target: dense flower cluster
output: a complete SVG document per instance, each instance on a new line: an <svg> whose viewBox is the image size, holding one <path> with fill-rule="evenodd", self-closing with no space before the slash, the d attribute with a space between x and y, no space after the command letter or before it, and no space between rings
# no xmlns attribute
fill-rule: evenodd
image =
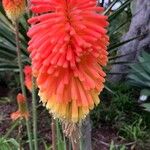
<svg viewBox="0 0 150 150"><path fill-rule="evenodd" d="M29 114L26 107L26 100L24 96L23 96L20 92L17 96L18 110L17 111L12 113L11 115L11 119L14 120L21 119L25 118L23 119L28 119L29 115Z"/></svg>
<svg viewBox="0 0 150 150"><path fill-rule="evenodd" d="M14 22L23 14L25 10L26 2L25 0L2 0L3 7L6 13L6 14L11 21Z"/></svg>
<svg viewBox="0 0 150 150"><path fill-rule="evenodd" d="M27 35L31 38L28 49L31 53L30 56L32 60L33 73L37 80L37 84L39 88L39 95L43 103L50 112L54 114L54 116L66 121L75 123L81 121L89 112L96 105L99 103L99 94L102 90L104 86L105 78L104 80L105 74L101 67L107 64L107 47L109 39L106 34L107 32L105 28L108 24L106 16L102 15L103 8L99 7L96 7L96 0L31 0L31 9L36 15L27 21L32 25Z"/></svg>

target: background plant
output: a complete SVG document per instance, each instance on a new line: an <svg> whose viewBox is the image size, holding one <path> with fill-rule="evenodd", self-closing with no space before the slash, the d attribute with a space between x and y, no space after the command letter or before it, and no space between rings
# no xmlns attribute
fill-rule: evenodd
<svg viewBox="0 0 150 150"><path fill-rule="evenodd" d="M133 141L144 140L146 138L147 134L145 130L146 127L143 123L143 121L140 117L139 119L135 121L131 124L129 125L130 124L125 124L122 128L121 127L119 132L120 134L121 135L125 138L129 140L135 140Z"/></svg>
<svg viewBox="0 0 150 150"><path fill-rule="evenodd" d="M150 95L150 54L144 51L143 51L141 55L141 56L138 57L138 63L137 63L130 65L131 70L130 71L130 72L128 76L128 81L130 85L135 86L140 88L141 90L139 98L140 103L141 102L145 102L148 98ZM144 110L150 111L150 103L146 102L148 103L140 104L146 109Z"/></svg>
<svg viewBox="0 0 150 150"><path fill-rule="evenodd" d="M121 85L111 86L109 79L107 79L106 89L101 97L102 101L100 105L91 113L91 117L93 121L94 127L100 126L101 122L105 125L113 125L114 128L118 130L120 127L125 131L120 132L120 135L122 135L128 140L135 140L134 133L136 129L136 138L139 139L141 133L145 135L145 131L148 131L148 119L149 114L143 111L139 106L137 100L139 95L140 89L126 85L123 81ZM6 16L0 4L0 72L1 80L6 82L6 85L11 84L8 86L12 89L17 87L17 91L19 91L18 86L18 72L19 72L17 64L15 37L14 28ZM109 17L110 25L108 29L110 38L109 55L109 65L105 69L108 75L113 74L109 72L113 64L132 64L129 62L115 62L116 58L120 57L124 57L124 55L116 55L119 48L123 45L139 37L134 37L125 41L121 42L121 38L124 33L126 33L129 27L131 19L130 0L124 0L118 9L114 10L110 9L113 7L106 6L106 10L105 12ZM149 57L147 53L141 55L139 61L141 62L133 64L132 69L131 76L129 75L130 80L132 85L141 87L141 80L143 89L149 88L149 64L143 61L148 61ZM19 25L19 36L22 44L21 46L23 65L30 64L28 53L26 49L27 47L28 37L25 35L28 29L28 25L26 22L29 14L25 14L21 19ZM56 127L58 128L57 133L59 138L57 142L57 147L65 147L65 142L62 133L61 129L60 124ZM142 122L146 122L146 128L143 129L141 124L140 126L137 118L142 117ZM6 81L4 72L5 70L7 75L11 73L10 81ZM50 149L52 145L50 145L45 142L44 141L45 149ZM112 5L116 4L119 1L113 0L111 4ZM145 108L149 110L149 105L142 104ZM125 135L125 132L130 130L130 135ZM122 72L112 72L115 74L122 74ZM148 82L142 82L146 80ZM40 106L38 109L42 109ZM122 127L125 125L125 128Z"/></svg>

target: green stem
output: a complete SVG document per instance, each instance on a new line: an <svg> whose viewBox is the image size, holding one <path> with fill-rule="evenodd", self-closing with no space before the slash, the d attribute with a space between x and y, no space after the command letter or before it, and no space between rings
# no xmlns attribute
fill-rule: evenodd
<svg viewBox="0 0 150 150"><path fill-rule="evenodd" d="M22 135L21 137L22 133L22 120L20 118L19 123L18 134L19 146L19 150L22 150Z"/></svg>
<svg viewBox="0 0 150 150"><path fill-rule="evenodd" d="M33 116L33 127L34 141L34 146L35 150L38 150L37 135L37 109L36 94L36 82L35 84L36 81L34 77L32 75L32 102Z"/></svg>
<svg viewBox="0 0 150 150"><path fill-rule="evenodd" d="M56 150L57 149L57 146L55 145L60 144L55 141L58 139L58 136L56 137L56 125L57 125L57 127L58 127L58 122L56 122L56 120L52 117L51 130L52 130L52 150ZM57 131L58 131L58 128L57 128ZM59 149L59 147L58 148ZM58 132L57 132L58 133ZM57 139L56 138L57 138ZM58 145L59 146L59 145Z"/></svg>
<svg viewBox="0 0 150 150"><path fill-rule="evenodd" d="M32 14L30 10L31 4L30 0L27 0L27 12L28 18L31 18Z"/></svg>
<svg viewBox="0 0 150 150"><path fill-rule="evenodd" d="M79 135L78 127L76 126L75 126L71 134L70 140L71 140L72 145L72 149L75 150L80 150L80 146Z"/></svg>
<svg viewBox="0 0 150 150"><path fill-rule="evenodd" d="M67 149L72 150L72 147L70 139L69 138L68 145L69 148Z"/></svg>
<svg viewBox="0 0 150 150"><path fill-rule="evenodd" d="M20 47L19 38L19 34L18 23L17 21L14 23L15 27L16 41L16 47L18 59L18 63L20 75L20 79L21 89L24 96L26 99L26 92L24 82L24 76L23 71L22 60ZM30 124L29 120L26 120L27 134L28 134L29 144L30 150L33 150L32 146L32 142L31 131ZM26 102L26 109L28 112L28 107Z"/></svg>
<svg viewBox="0 0 150 150"><path fill-rule="evenodd" d="M64 146L64 150L67 150L66 141L67 143L65 136L63 132L63 138Z"/></svg>
<svg viewBox="0 0 150 150"><path fill-rule="evenodd" d="M29 146L30 150L33 150L32 141L31 131L30 122L29 120L26 120L26 125L28 138L29 142Z"/></svg>
<svg viewBox="0 0 150 150"><path fill-rule="evenodd" d="M20 121L15 121L15 122L7 132L4 137L6 140L7 136L8 138L9 136L14 129L18 126L19 122Z"/></svg>
<svg viewBox="0 0 150 150"><path fill-rule="evenodd" d="M83 150L83 144L82 135L79 139L80 145L80 150Z"/></svg>

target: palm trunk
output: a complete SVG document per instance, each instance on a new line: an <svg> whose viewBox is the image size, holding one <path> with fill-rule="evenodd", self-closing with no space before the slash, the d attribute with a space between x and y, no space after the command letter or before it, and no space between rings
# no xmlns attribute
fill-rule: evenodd
<svg viewBox="0 0 150 150"><path fill-rule="evenodd" d="M122 41L125 41L134 37L137 37L142 36L122 46L118 51L118 55L125 55L126 56L116 59L116 62L133 62L137 60L137 58L141 52L141 51L146 50L150 52L150 20L149 22L150 14L150 1L148 0L133 0L132 4L131 5L132 15L133 15L129 29L129 31L123 36ZM116 73L128 72L128 66L124 64L116 64L112 66L111 73L113 73L118 72ZM115 82L120 80L125 76L120 74L118 75L113 75L109 77L110 81ZM130 54L128 55L125 54Z"/></svg>
<svg viewBox="0 0 150 150"><path fill-rule="evenodd" d="M92 131L91 125L91 121L89 116L88 116L83 123L81 128L82 136L81 137L83 150L92 150L91 134L91 129Z"/></svg>

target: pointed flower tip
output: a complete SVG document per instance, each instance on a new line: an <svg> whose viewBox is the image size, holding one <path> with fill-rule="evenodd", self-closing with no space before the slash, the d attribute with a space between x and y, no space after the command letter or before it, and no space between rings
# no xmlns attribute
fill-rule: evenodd
<svg viewBox="0 0 150 150"><path fill-rule="evenodd" d="M32 71L31 66L27 65L25 66L23 72L24 70L25 79L24 83L28 90L31 91L32 91Z"/></svg>
<svg viewBox="0 0 150 150"><path fill-rule="evenodd" d="M34 13L38 14L29 20L32 26L29 30L28 35L31 39L29 43L29 49L32 62L33 71L37 78L37 85L39 89L39 95L43 103L50 112L56 117L66 121L76 123L84 119L90 111L92 109L99 103L99 94L103 88L105 74L102 68L107 62L107 46L109 42L105 27L108 26L107 17L96 12L102 11L101 7L97 9L96 4L96 0L54 0L46 1L40 0L37 1L33 0L31 2L33 14Z"/></svg>
<svg viewBox="0 0 150 150"><path fill-rule="evenodd" d="M13 120L11 121L15 121L19 119L24 119L28 120L29 116L29 113L27 112L21 113L20 111L16 111L16 112L11 113L10 118Z"/></svg>
<svg viewBox="0 0 150 150"><path fill-rule="evenodd" d="M17 111L12 113L11 114L10 116L13 121L15 121L19 118L21 117L20 113L21 112Z"/></svg>
<svg viewBox="0 0 150 150"><path fill-rule="evenodd" d="M6 14L11 21L14 22L19 19L22 14L24 13L26 5L26 1L24 0L2 0L2 4L4 9L6 13Z"/></svg>
<svg viewBox="0 0 150 150"><path fill-rule="evenodd" d="M30 92L32 91L32 69L30 65L26 65L24 68L25 81L24 82L25 85Z"/></svg>
<svg viewBox="0 0 150 150"><path fill-rule="evenodd" d="M12 117L10 118L14 121L18 119L28 119L29 117L29 113L26 106L26 100L24 96L22 95L24 94L18 93L17 97L18 109L16 112L11 113L10 117Z"/></svg>
<svg viewBox="0 0 150 150"><path fill-rule="evenodd" d="M23 103L25 103L25 96L24 98L23 94L19 93L17 96L17 100L18 104Z"/></svg>

